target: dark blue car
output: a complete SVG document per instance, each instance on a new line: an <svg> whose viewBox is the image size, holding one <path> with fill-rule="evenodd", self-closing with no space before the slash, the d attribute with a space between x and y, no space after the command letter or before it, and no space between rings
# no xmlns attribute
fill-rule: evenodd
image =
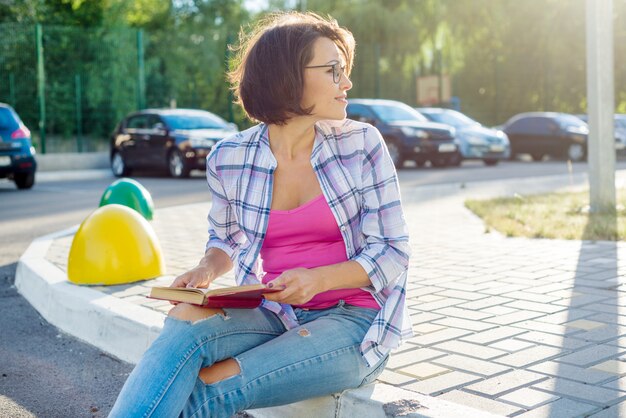
<svg viewBox="0 0 626 418"><path fill-rule="evenodd" d="M35 152L31 142L31 133L21 120L13 108L6 104L0 103L0 178L8 178L13 180L19 189L30 189L34 184L35 179L36 163L34 156Z"/></svg>

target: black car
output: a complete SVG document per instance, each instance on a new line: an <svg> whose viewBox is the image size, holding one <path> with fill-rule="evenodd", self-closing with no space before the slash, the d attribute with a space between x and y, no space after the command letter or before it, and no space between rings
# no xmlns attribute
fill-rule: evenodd
<svg viewBox="0 0 626 418"><path fill-rule="evenodd" d="M111 138L110 157L113 174L118 177L130 175L133 169L142 168L168 169L172 177L187 177L192 169L205 170L206 157L216 142L238 131L236 125L227 122L218 116L208 111L188 109L149 109L131 114L122 120L115 129Z"/></svg>
<svg viewBox="0 0 626 418"><path fill-rule="evenodd" d="M11 178L19 189L29 189L34 185L36 168L35 151L31 142L31 133L21 120L13 108L6 104L0 103L0 178Z"/></svg>
<svg viewBox="0 0 626 418"><path fill-rule="evenodd" d="M347 118L369 123L373 125L381 132L393 161L396 167L402 167L405 160L413 160L420 166L424 165L429 160L434 167L444 167L457 160L459 151L454 139L454 129L446 125L430 122L426 118L409 106L401 102L378 99L350 99L347 108Z"/></svg>
<svg viewBox="0 0 626 418"><path fill-rule="evenodd" d="M585 159L587 154L587 143L588 129L587 124L577 117L571 114L548 112L530 112L516 115L506 122L502 129L508 136L511 146L511 158L515 158L516 154L530 154L533 160L540 161L547 155L557 158L564 158L574 161L581 161Z"/></svg>

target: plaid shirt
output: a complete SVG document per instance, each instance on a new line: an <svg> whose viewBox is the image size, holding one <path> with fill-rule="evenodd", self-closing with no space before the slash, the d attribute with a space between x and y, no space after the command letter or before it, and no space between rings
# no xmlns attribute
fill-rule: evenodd
<svg viewBox="0 0 626 418"><path fill-rule="evenodd" d="M382 308L360 345L362 356L371 367L412 334L410 319L405 304L407 272L410 254L408 231L401 207L399 186L395 169L380 133L370 125L346 119L342 121L323 121L317 123L314 144L310 159L326 199L341 231L348 259L358 262L368 274L372 285L363 289L371 293ZM219 248L229 255L235 267L236 280L239 285L258 283L263 274L259 256L268 225L273 189L273 176L277 163L270 149L267 124L260 124L219 142L207 158L207 179L212 195L212 206L208 215L210 236L206 248ZM263 306L277 314L289 329L299 325L290 305L264 301Z"/></svg>

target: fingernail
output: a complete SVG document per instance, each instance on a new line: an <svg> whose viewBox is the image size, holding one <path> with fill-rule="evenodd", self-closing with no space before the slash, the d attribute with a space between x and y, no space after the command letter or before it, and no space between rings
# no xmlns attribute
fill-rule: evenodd
<svg viewBox="0 0 626 418"><path fill-rule="evenodd" d="M271 282L267 284L268 289L269 288L273 288L274 286L275 285Z"/></svg>

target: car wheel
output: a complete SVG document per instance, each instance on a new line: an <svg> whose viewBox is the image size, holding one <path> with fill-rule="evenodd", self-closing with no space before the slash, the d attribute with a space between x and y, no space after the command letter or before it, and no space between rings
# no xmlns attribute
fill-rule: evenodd
<svg viewBox="0 0 626 418"><path fill-rule="evenodd" d="M33 171L28 173L18 173L14 174L14 178L13 179L18 189L30 189L34 185L35 175Z"/></svg>
<svg viewBox="0 0 626 418"><path fill-rule="evenodd" d="M499 160L497 159L484 159L483 161L486 166L494 166L498 164Z"/></svg>
<svg viewBox="0 0 626 418"><path fill-rule="evenodd" d="M542 161L544 157L544 154L540 153L531 153L531 157L533 160L534 161Z"/></svg>
<svg viewBox="0 0 626 418"><path fill-rule="evenodd" d="M430 160L433 167L441 168L446 167L449 163L449 159L446 157L438 157Z"/></svg>
<svg viewBox="0 0 626 418"><path fill-rule="evenodd" d="M458 153L454 153L448 160L448 164L451 166L455 166L456 167L460 166L463 160L463 158L461 154L457 152Z"/></svg>
<svg viewBox="0 0 626 418"><path fill-rule="evenodd" d="M395 167L397 168L401 168L403 166L404 160L399 146L395 142L391 141L390 141L386 143L387 145L388 151L393 162Z"/></svg>
<svg viewBox="0 0 626 418"><path fill-rule="evenodd" d="M183 178L189 176L190 170L186 165L184 161L183 157L179 150L175 150L171 151L168 158L168 166L170 175L175 178Z"/></svg>
<svg viewBox="0 0 626 418"><path fill-rule="evenodd" d="M567 150L567 157L569 160L576 161L581 161L583 160L585 156L585 152L584 147L582 144L570 144Z"/></svg>
<svg viewBox="0 0 626 418"><path fill-rule="evenodd" d="M114 176L119 177L127 176L131 174L131 170L126 164L122 156L119 152L114 152L114 153L111 159L111 168Z"/></svg>

